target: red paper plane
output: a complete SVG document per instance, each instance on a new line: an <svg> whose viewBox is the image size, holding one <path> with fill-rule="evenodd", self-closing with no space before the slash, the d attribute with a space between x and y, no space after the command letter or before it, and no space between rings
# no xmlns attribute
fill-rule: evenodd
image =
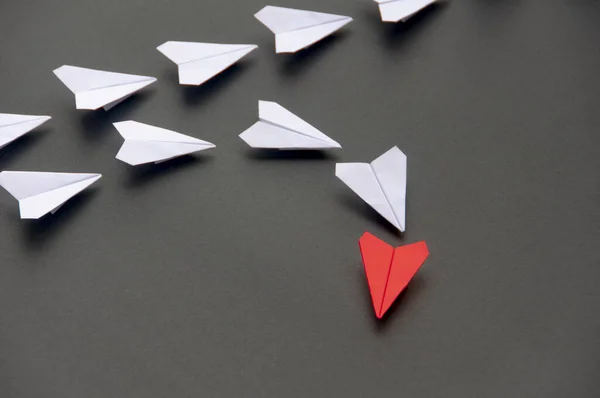
<svg viewBox="0 0 600 398"><path fill-rule="evenodd" d="M380 320L394 301L405 288L429 255L427 244L423 241L394 248L368 232L359 239L359 244L367 279L376 316Z"/></svg>

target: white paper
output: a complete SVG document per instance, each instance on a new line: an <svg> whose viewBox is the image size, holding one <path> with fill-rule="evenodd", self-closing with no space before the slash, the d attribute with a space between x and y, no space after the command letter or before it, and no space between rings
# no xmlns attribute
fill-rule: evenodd
<svg viewBox="0 0 600 398"><path fill-rule="evenodd" d="M88 109L95 110L103 106L106 111L110 109L141 89L155 82L157 79L153 77L135 75L103 71L72 66L65 65L53 70L54 74L75 94L77 109Z"/></svg>
<svg viewBox="0 0 600 398"><path fill-rule="evenodd" d="M49 116L40 116L30 115L10 114L0 113L0 149L39 126L52 118Z"/></svg>
<svg viewBox="0 0 600 398"><path fill-rule="evenodd" d="M322 149L341 148L341 145L306 122L276 103L267 101L259 101L259 121L239 135L247 144L254 148L285 149Z"/></svg>
<svg viewBox="0 0 600 398"><path fill-rule="evenodd" d="M336 163L336 176L340 179L382 216L402 232L405 230L406 185L407 177L407 157L399 148L394 147L370 163Z"/></svg>
<svg viewBox="0 0 600 398"><path fill-rule="evenodd" d="M19 201L20 213L22 219L37 219L50 212L54 213L59 208L68 200L101 178L101 174L69 173L33 172L11 171L4 171L0 173L0 185Z"/></svg>
<svg viewBox="0 0 600 398"><path fill-rule="evenodd" d="M131 165L137 165L149 163L160 163L180 156L216 147L212 143L205 141L169 130L134 121L124 121L113 124L125 140L125 141L118 153L116 158Z"/></svg>
<svg viewBox="0 0 600 398"><path fill-rule="evenodd" d="M330 35L344 26L353 20L351 17L339 15L272 6L267 6L255 14L255 17L276 35L276 53L294 53L311 45Z"/></svg>
<svg viewBox="0 0 600 398"><path fill-rule="evenodd" d="M200 85L211 78L220 73L257 48L257 46L244 44L240 45L173 41L169 41L156 48L162 53L178 65L179 83L183 85Z"/></svg>
<svg viewBox="0 0 600 398"><path fill-rule="evenodd" d="M392 22L405 21L418 12L428 6L436 2L438 0L375 0L379 5L382 21L387 22Z"/></svg>

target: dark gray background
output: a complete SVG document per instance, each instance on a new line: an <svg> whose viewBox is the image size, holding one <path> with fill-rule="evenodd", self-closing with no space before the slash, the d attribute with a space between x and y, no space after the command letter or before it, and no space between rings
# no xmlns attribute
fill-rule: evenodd
<svg viewBox="0 0 600 398"><path fill-rule="evenodd" d="M296 56L275 55L273 35L252 16L265 4L263 0L145 1L101 0L43 1L4 0L0 6L0 112L53 115L44 127L0 152L0 169L103 173L104 178L55 214L38 221L19 220L17 201L0 191L0 398L309 397L597 397L600 393L600 251L598 247L600 160L600 2L591 0L457 0L431 9L402 26L382 24L375 3L367 0L279 0L278 5L343 14L356 18L340 34ZM396 144L409 158L407 232L401 237L333 175L335 161L370 161ZM356 240L367 230L396 246L426 239L432 255L383 323L374 319ZM257 120L257 99L278 102L340 142L345 149L329 154L277 154L252 151L236 136ZM160 126L215 142L217 149L158 167L132 167L113 159L123 141L110 123L130 119ZM63 64L155 76L159 82L107 113L74 110L74 97L51 72ZM199 89L178 86L176 66L154 49L167 40L257 44L261 47L239 65Z"/></svg>

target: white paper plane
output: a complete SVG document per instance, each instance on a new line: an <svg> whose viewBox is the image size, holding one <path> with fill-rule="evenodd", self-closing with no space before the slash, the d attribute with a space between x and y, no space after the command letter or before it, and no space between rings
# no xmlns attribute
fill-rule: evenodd
<svg viewBox="0 0 600 398"><path fill-rule="evenodd" d="M341 148L341 145L306 122L276 103L267 101L259 101L259 121L239 135L247 144L254 148L285 149L320 149Z"/></svg>
<svg viewBox="0 0 600 398"><path fill-rule="evenodd" d="M180 156L216 147L212 143L205 141L169 130L134 121L124 121L113 124L125 140L116 157L118 159L131 165L138 165L148 163L160 163Z"/></svg>
<svg viewBox="0 0 600 398"><path fill-rule="evenodd" d="M77 109L88 109L95 110L102 107L107 111L127 98L143 88L155 82L157 79L153 77L135 75L103 71L66 65L53 70L54 74L75 94Z"/></svg>
<svg viewBox="0 0 600 398"><path fill-rule="evenodd" d="M253 45L240 45L173 41L169 41L156 48L163 54L178 65L179 79L179 83L183 85L200 85L228 68L249 53L259 46Z"/></svg>
<svg viewBox="0 0 600 398"><path fill-rule="evenodd" d="M28 115L10 114L0 113L0 149L51 119L51 116L40 116Z"/></svg>
<svg viewBox="0 0 600 398"><path fill-rule="evenodd" d="M353 20L351 17L317 12L272 6L267 6L255 14L255 17L276 35L276 53L294 53L311 45L319 41L335 32Z"/></svg>
<svg viewBox="0 0 600 398"><path fill-rule="evenodd" d="M379 8L381 15L382 21L387 22L396 22L400 21L404 22L421 10L430 5L438 1L439 0L374 0L379 4Z"/></svg>
<svg viewBox="0 0 600 398"><path fill-rule="evenodd" d="M382 216L402 232L405 230L406 185L407 177L407 157L400 149L394 147L370 163L336 163L336 176L340 179Z"/></svg>
<svg viewBox="0 0 600 398"><path fill-rule="evenodd" d="M48 213L54 213L68 200L101 178L101 174L69 173L35 172L9 171L4 171L0 173L0 185L19 201L20 213L22 219L38 219Z"/></svg>

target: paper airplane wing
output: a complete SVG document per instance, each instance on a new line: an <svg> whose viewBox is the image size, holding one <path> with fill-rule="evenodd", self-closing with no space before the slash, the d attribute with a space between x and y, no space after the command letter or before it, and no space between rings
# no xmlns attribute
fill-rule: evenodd
<svg viewBox="0 0 600 398"><path fill-rule="evenodd" d="M395 248L385 293L381 309L381 316L383 316L399 295L407 286L410 281L429 256L429 252L425 241L419 242Z"/></svg>
<svg viewBox="0 0 600 398"><path fill-rule="evenodd" d="M241 134L240 137L253 148L299 149L319 149L342 148L339 144L306 122L276 103L267 101L259 101L259 121Z"/></svg>
<svg viewBox="0 0 600 398"><path fill-rule="evenodd" d="M37 219L50 212L54 212L66 201L80 192L96 181L101 178L101 174L66 173L28 172L10 171L4 171L0 173L0 186L4 187L7 191L19 201L20 211L22 219Z"/></svg>
<svg viewBox="0 0 600 398"><path fill-rule="evenodd" d="M352 21L352 18L346 16L301 10L271 6L267 6L255 14L255 17L272 31L276 36L276 53L294 53L313 44L335 32L348 23Z"/></svg>
<svg viewBox="0 0 600 398"><path fill-rule="evenodd" d="M46 122L52 118L49 116L36 116L30 115L4 114L0 113L0 148L1 148Z"/></svg>
<svg viewBox="0 0 600 398"><path fill-rule="evenodd" d="M124 137L125 141L118 153L116 158L131 165L136 165L154 162L159 163L180 156L215 147L212 143L205 141L169 130L133 121L126 121L113 124L120 134Z"/></svg>
<svg viewBox="0 0 600 398"><path fill-rule="evenodd" d="M394 251L393 247L369 233L365 233L359 240L359 245L373 305L376 315L380 317L383 302Z"/></svg>
<svg viewBox="0 0 600 398"><path fill-rule="evenodd" d="M359 239L359 245L376 317L381 319L399 295L405 288L429 255L428 247L424 241L404 246L393 248L370 233L366 233Z"/></svg>
<svg viewBox="0 0 600 398"><path fill-rule="evenodd" d="M405 21L424 8L436 2L438 0L375 0L379 5L382 21L387 22L392 22Z"/></svg>
<svg viewBox="0 0 600 398"><path fill-rule="evenodd" d="M178 65L179 75L179 82L183 85L200 85L229 67L246 55L258 47L255 45L236 45L204 43L169 41L156 48Z"/></svg>
<svg viewBox="0 0 600 398"><path fill-rule="evenodd" d="M54 70L55 75L76 95L76 109L90 109L94 110L103 107L108 110L136 92L157 80L152 77L109 72L65 65Z"/></svg>
<svg viewBox="0 0 600 398"><path fill-rule="evenodd" d="M405 227L406 191L407 177L407 157L399 148L394 147L373 161L371 165L380 186L393 212L397 227L404 233Z"/></svg>

